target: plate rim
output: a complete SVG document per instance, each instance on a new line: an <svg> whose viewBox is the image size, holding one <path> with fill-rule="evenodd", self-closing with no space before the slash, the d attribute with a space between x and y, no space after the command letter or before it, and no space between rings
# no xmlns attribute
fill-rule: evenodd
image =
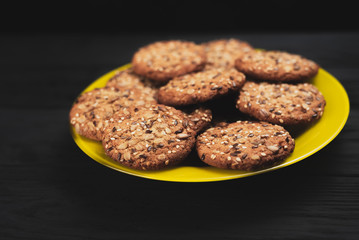
<svg viewBox="0 0 359 240"><path fill-rule="evenodd" d="M344 127L349 117L350 111L350 104L349 97L344 87L339 80L323 68L320 68L319 71L333 78L337 88L344 93L344 97L345 103L344 105L345 109L345 115L338 128L332 133L330 137L326 139L323 143L318 146L305 154L291 161L287 162L268 168L252 172L244 173L240 175L234 175L211 178L203 178L199 180L195 180L191 179L187 180L179 179L175 179L157 178L152 176L138 174L134 172L129 172L119 168L113 166L107 162L100 159L90 151L91 152L87 151L86 147L82 144L80 144L80 139L79 135L75 132L74 127L69 123L71 135L77 146L89 157L102 165L122 173L128 174L129 175L153 180L171 182L212 182L229 180L236 179L253 176L276 170L287 167L305 159L314 154L322 149L326 146L337 137ZM112 76L115 72L127 69L131 67L131 63L128 63L112 70L104 74L96 79L83 90L79 95L83 93L91 90L95 88L96 83L101 79ZM184 166L190 168L194 166Z"/></svg>

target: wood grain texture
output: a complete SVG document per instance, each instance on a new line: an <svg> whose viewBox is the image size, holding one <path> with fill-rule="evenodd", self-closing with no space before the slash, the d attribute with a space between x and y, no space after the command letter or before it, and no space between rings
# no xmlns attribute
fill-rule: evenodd
<svg viewBox="0 0 359 240"><path fill-rule="evenodd" d="M114 35L3 35L0 39L0 56L2 92L0 96L2 134L0 168L0 239L215 239L359 239L359 96L359 85L357 81L359 75L358 50L359 33L349 32L345 33L291 34L246 34L242 35L188 34L181 35L167 34L150 35L142 34ZM251 43L256 47L285 50L301 54L314 60L340 80L348 92L351 104L350 118L340 135L324 149L305 160L286 168L254 177L221 182L188 184L153 181L122 174L100 165L88 157L76 146L69 133L68 112L74 99L81 90L98 77L110 70L129 62L134 51L141 46L153 41L179 38L200 42L225 37L237 37Z"/></svg>

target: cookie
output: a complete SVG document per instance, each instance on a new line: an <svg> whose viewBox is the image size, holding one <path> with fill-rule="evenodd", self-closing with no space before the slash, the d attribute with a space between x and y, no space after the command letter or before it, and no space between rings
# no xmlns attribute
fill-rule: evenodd
<svg viewBox="0 0 359 240"><path fill-rule="evenodd" d="M232 39L223 39L211 41L203 44L205 50L207 55L207 61L205 69L218 68L233 68L236 59L241 55L250 51L254 50L252 46L248 43L240 40L231 38Z"/></svg>
<svg viewBox="0 0 359 240"><path fill-rule="evenodd" d="M266 168L274 165L282 161L292 153L295 145L294 140L290 135L283 127L265 122L259 122L240 121L230 124L223 124L219 127L210 128L202 134L197 137L196 146L198 155L201 160L209 165L220 168L250 171Z"/></svg>
<svg viewBox="0 0 359 240"><path fill-rule="evenodd" d="M210 109L200 108L198 108L191 113L187 115L188 120L186 120L190 126L194 131L198 132L207 127L208 127L212 120L212 113Z"/></svg>
<svg viewBox="0 0 359 240"><path fill-rule="evenodd" d="M101 141L103 128L109 124L113 120L112 118L113 114L117 112L120 115L127 118L131 116L131 107L142 107L147 105L145 104L154 104L156 101L150 92L143 91L136 88L130 89L119 89L111 87L107 87L103 88L98 88L88 92L84 93L80 96L78 98L70 110L70 124L74 127L76 132L80 135L97 141Z"/></svg>
<svg viewBox="0 0 359 240"><path fill-rule="evenodd" d="M307 83L294 84L280 83L272 83L247 81L242 88L236 106L240 111L245 113L260 120L278 124L290 125L308 123L318 119L322 116L326 102L323 96L320 92L314 85Z"/></svg>
<svg viewBox="0 0 359 240"><path fill-rule="evenodd" d="M115 121L105 129L102 143L106 154L114 160L128 167L143 170L157 170L169 166L175 165L181 162L191 151L194 146L196 133L201 129L192 126L196 125L191 118L181 111L175 109L175 108L163 105L153 105L153 106L140 109L128 119L124 118L117 121L118 118L114 117Z"/></svg>
<svg viewBox="0 0 359 240"><path fill-rule="evenodd" d="M211 69L205 71L183 75L184 76L177 77L171 80L164 86L159 89L158 96L158 101L164 104L174 106L181 106L205 102L219 96L225 95L232 91L238 90L245 82L245 75L234 69Z"/></svg>
<svg viewBox="0 0 359 240"><path fill-rule="evenodd" d="M203 47L192 42L175 40L170 41L162 41L153 43L139 49L134 55L132 61L133 71L138 74L159 82L166 82L171 78L192 72L201 70L204 68L206 61L206 55Z"/></svg>
<svg viewBox="0 0 359 240"><path fill-rule="evenodd" d="M154 90L152 91L156 91L156 86L152 81L147 78L134 73L133 68L129 68L121 71L116 71L114 75L110 78L106 84L106 86L111 87L120 88L148 88Z"/></svg>
<svg viewBox="0 0 359 240"><path fill-rule="evenodd" d="M318 73L319 67L316 63L303 57L302 56L281 51L252 51L247 53L240 56L235 62L235 67L240 71L244 73L248 77L255 79L262 80L279 82L302 81L314 77Z"/></svg>

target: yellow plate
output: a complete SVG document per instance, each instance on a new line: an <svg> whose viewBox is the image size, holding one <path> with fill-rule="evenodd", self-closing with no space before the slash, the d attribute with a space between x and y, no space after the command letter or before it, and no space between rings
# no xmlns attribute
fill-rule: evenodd
<svg viewBox="0 0 359 240"><path fill-rule="evenodd" d="M182 165L159 171L144 171L131 169L121 165L106 156L100 143L88 139L77 134L71 125L71 133L76 144L89 156L96 161L106 166L121 172L145 178L167 181L184 182L203 182L218 181L246 177L271 171L293 164L308 157L321 149L325 146L337 136L344 126L349 114L349 100L345 90L338 80L321 68L317 75L311 81L323 94L327 103L324 113L321 119L301 133L296 133L295 139L296 143L295 150L282 164L263 170L250 172L246 171L230 170L220 169L208 166L188 166ZM104 87L106 83L114 74L118 70L123 70L131 66L127 64L104 75L87 87L83 92L89 91L95 88Z"/></svg>

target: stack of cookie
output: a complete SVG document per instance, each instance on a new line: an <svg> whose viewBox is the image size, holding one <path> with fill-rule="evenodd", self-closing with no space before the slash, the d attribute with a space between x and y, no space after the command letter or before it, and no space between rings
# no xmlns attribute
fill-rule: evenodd
<svg viewBox="0 0 359 240"><path fill-rule="evenodd" d="M114 160L128 167L144 170L155 170L178 164L196 147L198 159L214 167L251 171L272 166L285 159L294 150L294 140L283 126L309 123L318 119L322 116L325 104L324 98L317 88L311 84L303 82L317 74L319 67L316 63L297 55L276 51L257 51L248 43L235 39L210 41L199 45L189 41L165 41L153 43L139 49L134 55L132 61L132 68L116 73L107 83L105 87L84 93L77 99L70 112L70 122L79 134L102 143L106 154ZM212 122L211 103L234 95L237 99L236 107L243 113L256 120L237 119L231 123L225 122Z"/></svg>

